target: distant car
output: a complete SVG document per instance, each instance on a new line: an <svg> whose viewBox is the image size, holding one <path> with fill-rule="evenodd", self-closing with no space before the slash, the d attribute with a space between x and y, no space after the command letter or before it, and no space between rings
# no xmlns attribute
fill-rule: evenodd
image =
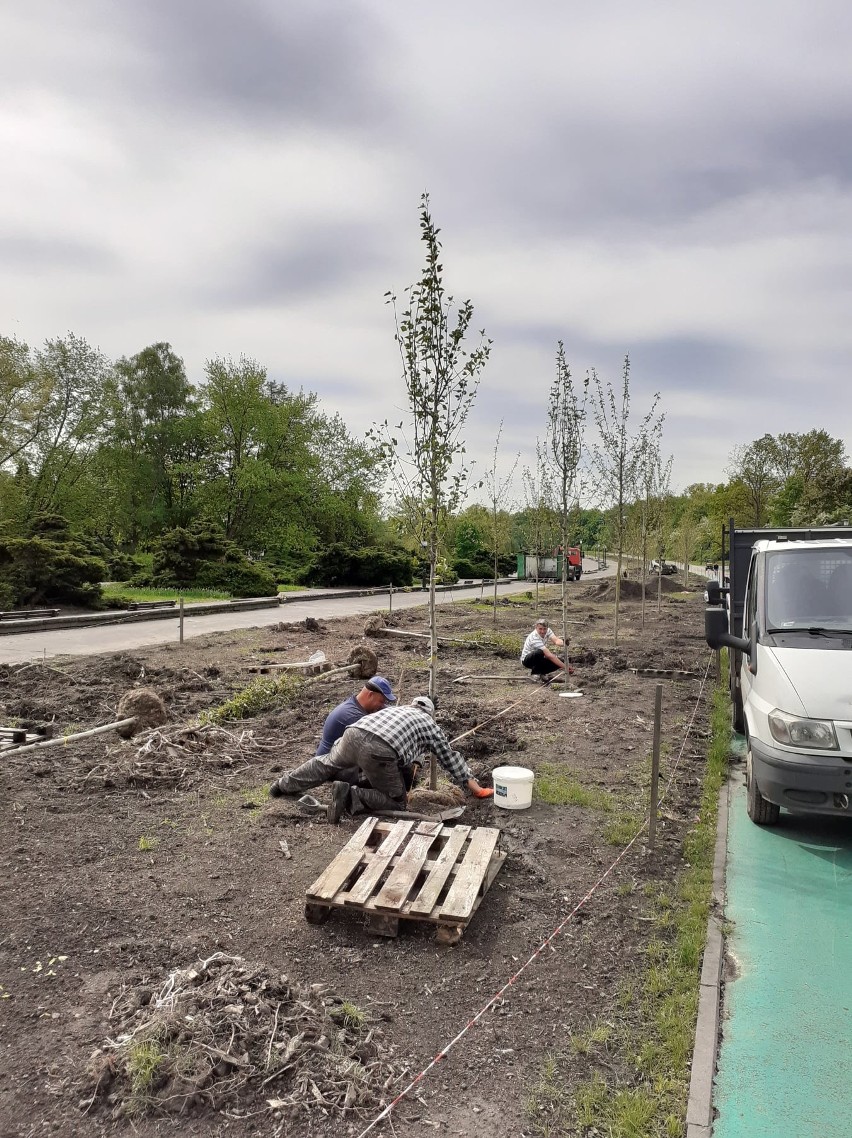
<svg viewBox="0 0 852 1138"><path fill-rule="evenodd" d="M664 561L652 560L651 565L651 571L659 573L660 572L664 575L671 575L676 573L677 569L676 565Z"/></svg>

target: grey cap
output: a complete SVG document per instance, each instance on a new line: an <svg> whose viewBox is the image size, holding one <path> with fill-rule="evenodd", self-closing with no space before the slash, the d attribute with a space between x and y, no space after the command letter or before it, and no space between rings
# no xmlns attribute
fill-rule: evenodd
<svg viewBox="0 0 852 1138"><path fill-rule="evenodd" d="M411 706L419 708L434 718L435 710L434 704L430 698L426 696L420 695L415 697L411 701Z"/></svg>

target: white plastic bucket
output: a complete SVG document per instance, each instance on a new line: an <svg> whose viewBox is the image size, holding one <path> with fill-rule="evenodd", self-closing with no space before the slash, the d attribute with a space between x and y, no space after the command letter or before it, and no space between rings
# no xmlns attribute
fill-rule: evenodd
<svg viewBox="0 0 852 1138"><path fill-rule="evenodd" d="M517 810L527 809L531 806L534 777L533 771L527 768L516 766L504 766L493 769L492 774L494 789L494 804L502 809Z"/></svg>

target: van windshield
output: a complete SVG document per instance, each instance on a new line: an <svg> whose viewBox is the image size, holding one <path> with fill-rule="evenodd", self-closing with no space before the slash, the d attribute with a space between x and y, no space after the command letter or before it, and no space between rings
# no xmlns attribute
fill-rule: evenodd
<svg viewBox="0 0 852 1138"><path fill-rule="evenodd" d="M766 619L768 629L781 629L819 627L852 628L852 550L827 548L795 550L768 553L765 580Z"/></svg>

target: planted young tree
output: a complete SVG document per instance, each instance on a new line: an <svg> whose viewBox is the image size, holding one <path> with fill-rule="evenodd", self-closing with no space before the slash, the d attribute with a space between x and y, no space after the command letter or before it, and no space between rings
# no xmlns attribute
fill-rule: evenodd
<svg viewBox="0 0 852 1138"><path fill-rule="evenodd" d="M501 541L507 536L508 529L505 506L520 455L516 455L508 474L501 478L498 472L498 454L503 425L501 421L496 438L491 467L484 473L483 484L488 496L490 516L490 533L492 549L494 582L493 587L493 624L497 624L497 590L499 557Z"/></svg>
<svg viewBox="0 0 852 1138"><path fill-rule="evenodd" d="M444 286L439 230L432 219L428 194L422 196L420 214L421 238L426 249L426 262L419 281L406 289L405 307L399 312L396 295L387 293L387 302L392 306L409 412L408 421L391 428L386 420L371 436L382 445L399 498L407 502L415 532L429 563L429 617L430 639L429 695L435 695L438 645L435 606L435 582L440 536L449 514L456 510L465 496L469 474L462 432L492 345L482 331L474 348L465 347L474 312L470 299L456 306ZM433 766L433 784L437 769Z"/></svg>
<svg viewBox="0 0 852 1138"><path fill-rule="evenodd" d="M645 583L647 575L649 549L656 550L657 565L657 611L661 611L662 571L664 551L663 525L673 460L671 456L664 460L661 455L658 437L649 437L640 473L641 498L637 504L639 513L642 569L641 623L645 625Z"/></svg>
<svg viewBox="0 0 852 1138"><path fill-rule="evenodd" d="M568 605L567 574L571 511L577 505L579 496L578 471L582 454L583 435L586 413L586 400L589 378L584 381L582 392L577 392L565 357L563 341L558 341L556 360L556 376L550 390L548 428L549 457L553 466L553 483L555 504L558 516L560 544L562 552L561 592L562 610L562 639L567 644L567 611Z"/></svg>
<svg viewBox="0 0 852 1138"><path fill-rule="evenodd" d="M555 520L553 505L553 478L546 451L537 438L536 443L536 466L532 469L526 466L522 473L525 503L525 521L524 530L525 544L535 556L535 595L537 604L539 597L539 567L540 559L546 548L556 544Z"/></svg>
<svg viewBox="0 0 852 1138"><path fill-rule="evenodd" d="M592 408L598 437L589 455L598 493L602 501L613 508L612 530L617 556L615 595L614 642L618 642L620 596L627 519L626 504L637 497L641 473L650 446L655 444L661 430L664 417L656 414L660 394L654 395L651 407L641 420L637 428L632 431L630 420L630 360L625 357L619 398L609 382L604 383L593 370Z"/></svg>

